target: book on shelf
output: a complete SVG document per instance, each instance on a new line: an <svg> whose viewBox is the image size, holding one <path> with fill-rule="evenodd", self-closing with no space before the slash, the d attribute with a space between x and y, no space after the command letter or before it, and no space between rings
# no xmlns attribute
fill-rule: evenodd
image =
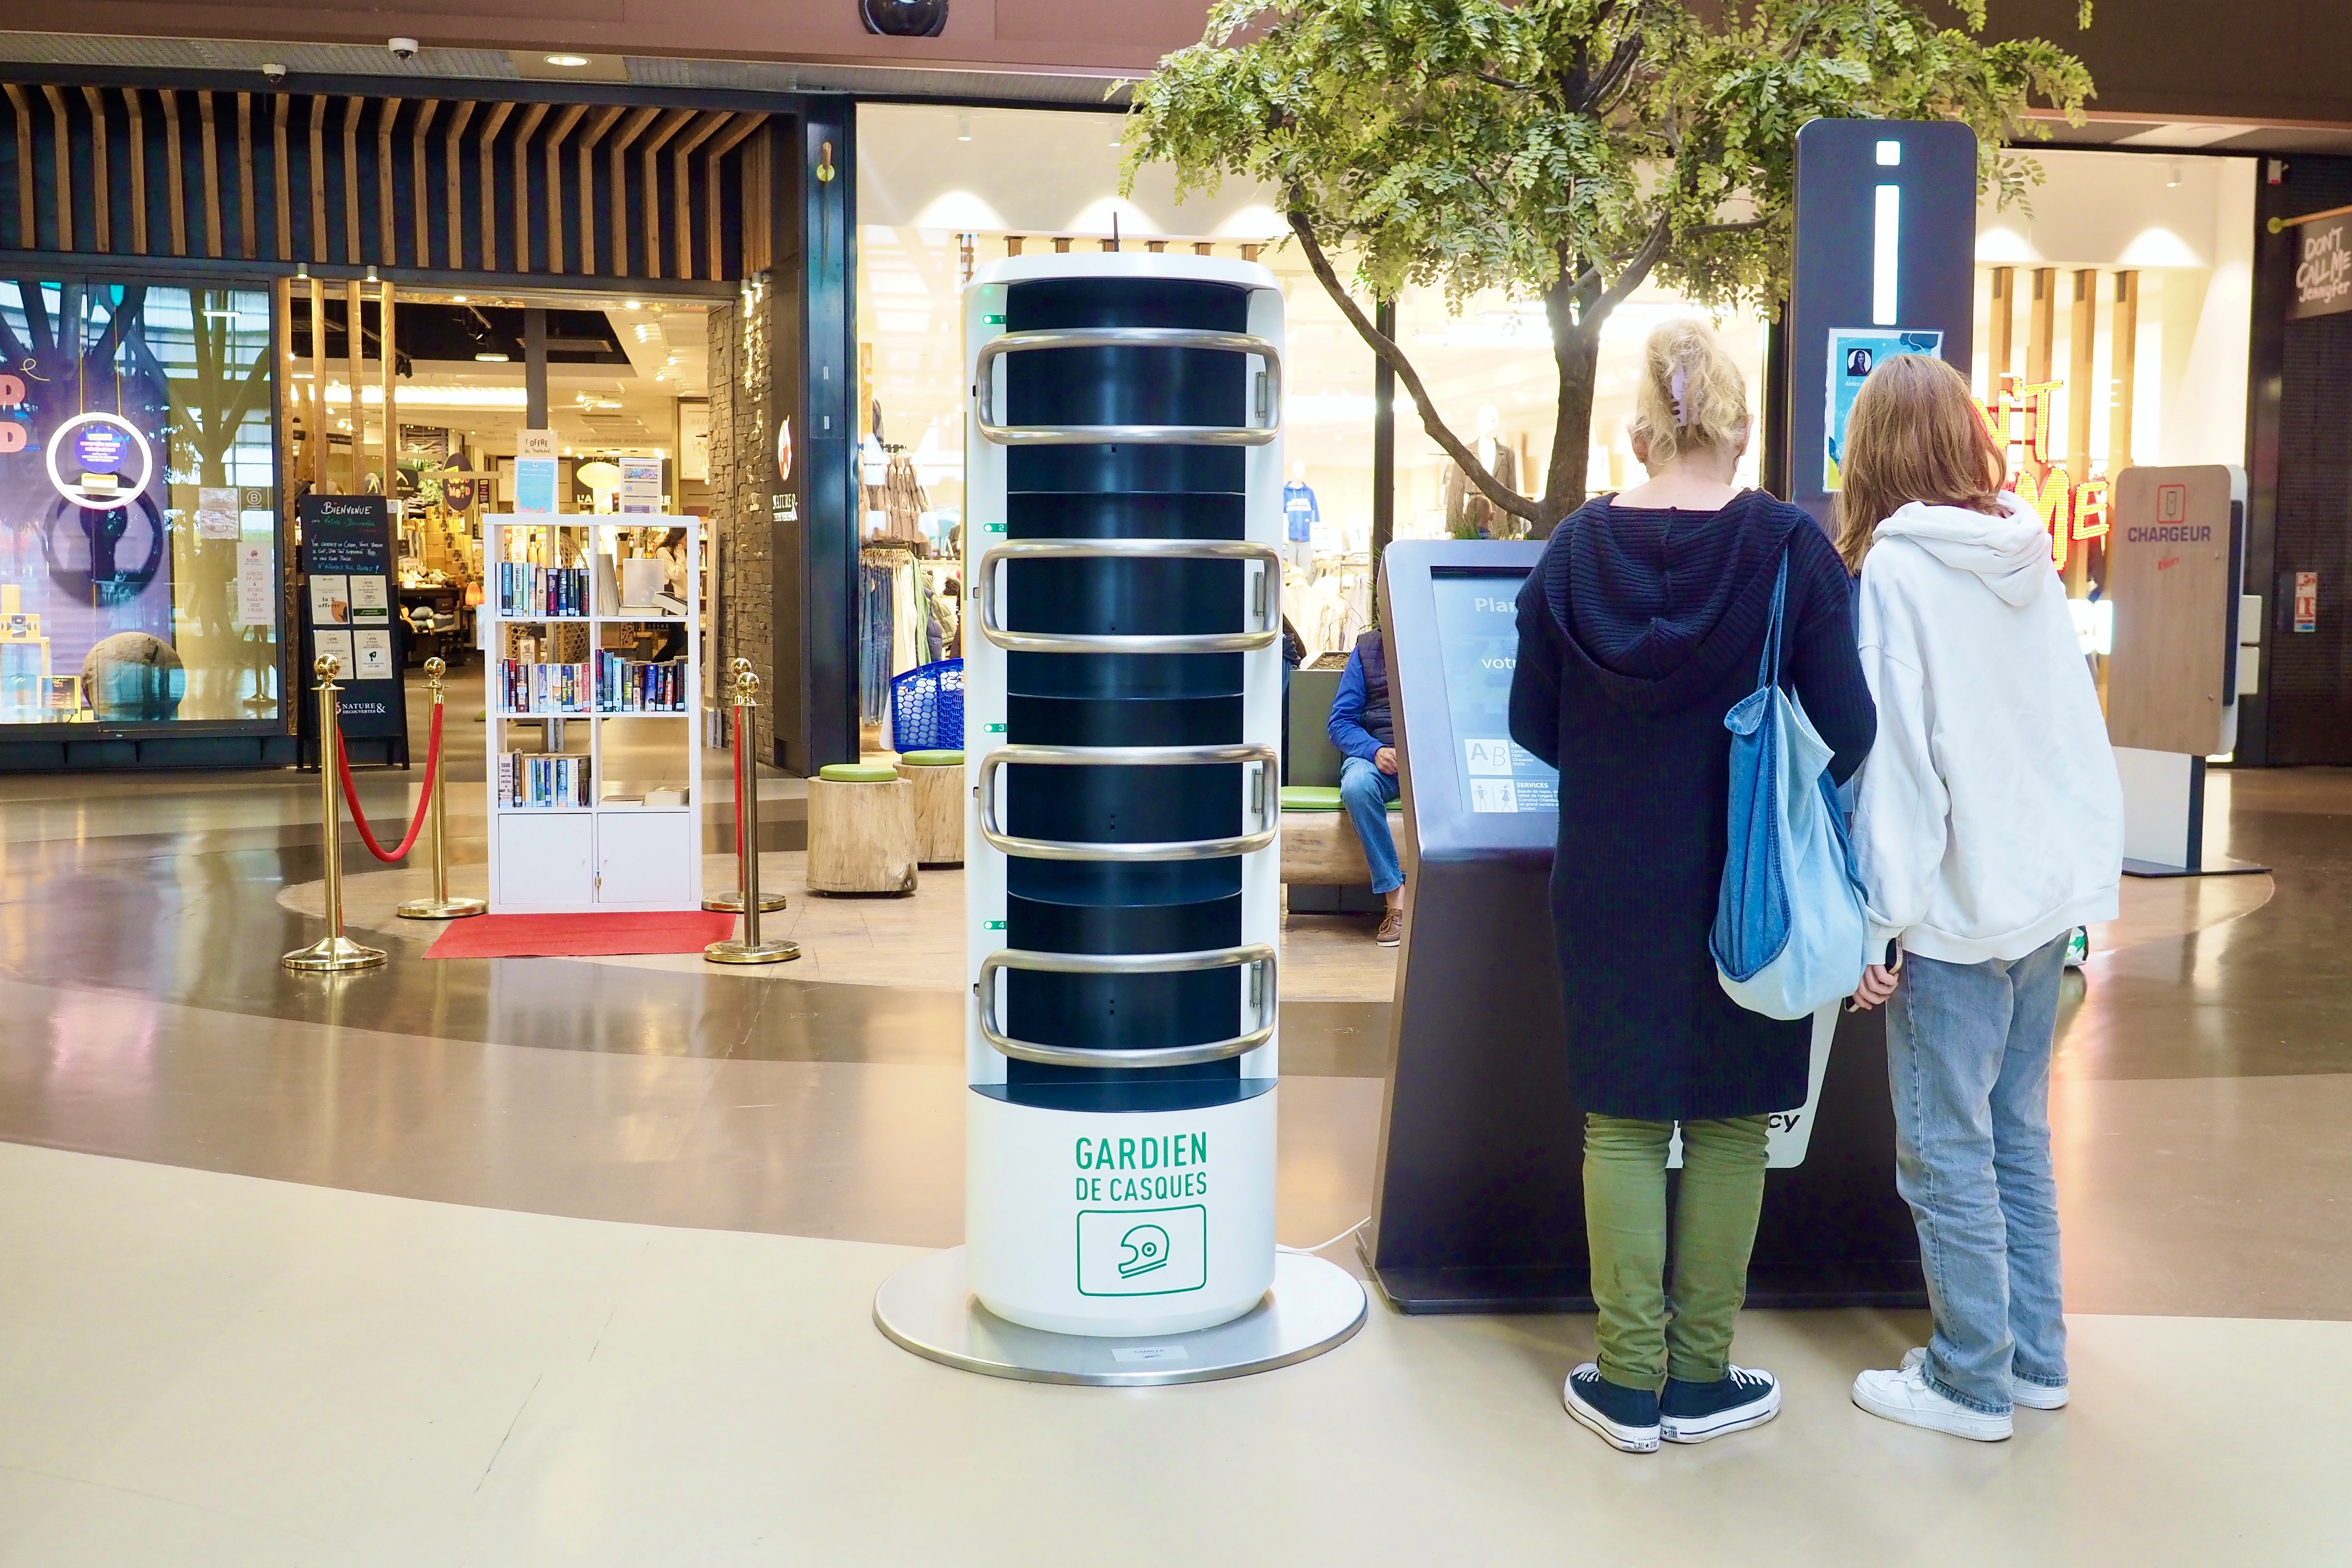
<svg viewBox="0 0 2352 1568"><path fill-rule="evenodd" d="M502 616L584 616L588 615L589 574L585 569L548 567L527 562L503 561L497 563L499 611Z"/></svg>
<svg viewBox="0 0 2352 1568"><path fill-rule="evenodd" d="M524 663L512 659L502 661L503 710L511 713L585 713L591 710L592 689L589 664Z"/></svg>
<svg viewBox="0 0 2352 1568"><path fill-rule="evenodd" d="M688 710L686 667L682 661L648 662L626 659L609 649L597 651L595 703L599 711L630 713L678 713Z"/></svg>
<svg viewBox="0 0 2352 1568"><path fill-rule="evenodd" d="M498 803L504 807L532 808L585 807L592 805L590 758L574 754L551 755L502 751L498 761Z"/></svg>

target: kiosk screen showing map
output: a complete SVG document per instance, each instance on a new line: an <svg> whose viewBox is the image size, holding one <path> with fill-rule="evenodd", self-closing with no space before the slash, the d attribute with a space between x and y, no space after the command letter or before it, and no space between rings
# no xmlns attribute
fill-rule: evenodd
<svg viewBox="0 0 2352 1568"><path fill-rule="evenodd" d="M1440 654L1451 718L1461 801L1473 813L1553 813L1558 804L1558 773L1511 740L1507 714L1517 651L1516 598L1527 574L1522 571L1434 567L1431 584L1440 642Z"/></svg>

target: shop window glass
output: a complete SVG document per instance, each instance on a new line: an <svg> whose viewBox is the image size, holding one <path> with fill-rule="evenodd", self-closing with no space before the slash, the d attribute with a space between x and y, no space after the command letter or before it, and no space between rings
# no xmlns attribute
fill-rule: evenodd
<svg viewBox="0 0 2352 1568"><path fill-rule="evenodd" d="M1178 205L1167 170L1142 170L1133 192L1120 195L1120 121L1099 113L868 104L859 110L857 279L863 510L867 571L861 653L868 721L875 722L889 674L929 653L929 642L898 630L948 567L903 564L909 552L960 553L965 425L960 289L974 271L1010 254L1089 253L1118 246L1259 261L1281 280L1286 302L1284 457L1289 509L1301 532L1286 570L1285 609L1312 651L1344 650L1369 621L1374 358L1316 280L1266 193L1235 181ZM1449 426L1490 456L1521 494L1541 494L1556 424L1556 376L1540 303L1479 295L1453 310L1440 289L1412 289L1398 302L1400 335ZM1654 287L1630 297L1605 329L1590 442L1588 488L1594 494L1640 481L1626 435L1646 331L1669 316L1705 313ZM1511 519L1498 518L1428 435L1400 384L1397 409L1395 527L1398 538L1516 534ZM1727 344L1749 374L1751 406L1760 409L1765 325L1744 311L1720 320ZM1752 443L1739 481L1756 483L1757 443Z"/></svg>
<svg viewBox="0 0 2352 1568"><path fill-rule="evenodd" d="M0 281L0 722L141 724L179 721L255 721L278 717L277 472L272 433L272 339L268 294L257 289L22 279Z"/></svg>

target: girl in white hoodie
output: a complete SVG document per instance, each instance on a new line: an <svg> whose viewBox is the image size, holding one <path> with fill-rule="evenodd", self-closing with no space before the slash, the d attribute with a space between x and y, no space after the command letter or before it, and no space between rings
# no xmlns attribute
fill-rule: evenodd
<svg viewBox="0 0 2352 1568"><path fill-rule="evenodd" d="M1860 575L1857 638L1880 720L1876 742L1859 776L1853 832L1877 952L1899 954L1867 971L1859 1004L1888 1003L1887 1052L1898 1147L1897 1185L1915 1214L1934 1320L1933 1338L1895 1370L1862 1373L1852 1392L1858 1406L1889 1419L1990 1442L2011 1436L2012 1405L2055 1410L2068 1398L2057 1221L2046 1110L2053 1032L2066 942L2075 927L2116 917L2123 837L2121 791L2097 700L2041 521L2004 484L2005 464L1959 374L1937 359L1908 354L1885 360L1867 379L1851 413L1840 498L1841 552Z"/></svg>

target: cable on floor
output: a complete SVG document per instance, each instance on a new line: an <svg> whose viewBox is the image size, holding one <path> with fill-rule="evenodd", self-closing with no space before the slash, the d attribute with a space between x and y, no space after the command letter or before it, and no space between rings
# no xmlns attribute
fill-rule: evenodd
<svg viewBox="0 0 2352 1568"><path fill-rule="evenodd" d="M1370 1215L1316 1247L1303 1248L1277 1244L1276 1252L1298 1255L1311 1255L1318 1254L1355 1234L1370 1224Z"/></svg>

